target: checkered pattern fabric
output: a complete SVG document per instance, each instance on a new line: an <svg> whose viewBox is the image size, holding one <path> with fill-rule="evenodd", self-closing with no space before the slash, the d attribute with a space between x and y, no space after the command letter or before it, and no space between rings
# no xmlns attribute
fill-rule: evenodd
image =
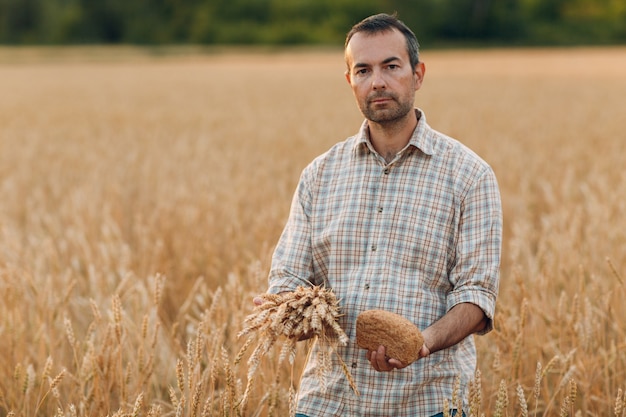
<svg viewBox="0 0 626 417"><path fill-rule="evenodd" d="M269 293L290 291L299 286L313 284L332 288L340 300L343 315L339 323L351 340L349 345L338 350L339 355L348 366L361 394L358 398L351 390L336 358L325 391L315 376L316 354L311 355L301 381L297 411L311 417L332 416L380 416L409 417L433 415L443 411L444 399L452 400L455 377L460 376L464 392L475 371L476 355L473 336L452 347L432 354L415 362L406 368L388 373L379 373L370 366L364 351L356 346L355 324L357 315L367 309L384 309L405 316L421 329L426 328L457 304L467 302L479 305L491 321L483 334L491 330L498 288L502 225L500 194L494 174L489 165L461 143L430 128L423 113L417 108L419 122L408 145L389 164L373 149L368 136L368 123L364 122L358 134L334 146L304 169L294 196L288 221L274 253L269 279Z"/></svg>

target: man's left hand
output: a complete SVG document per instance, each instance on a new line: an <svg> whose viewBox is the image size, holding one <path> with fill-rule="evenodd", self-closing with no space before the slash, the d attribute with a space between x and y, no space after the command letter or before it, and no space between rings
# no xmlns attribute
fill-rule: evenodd
<svg viewBox="0 0 626 417"><path fill-rule="evenodd" d="M367 351L367 358L371 364L374 369L380 372L389 372L395 369L401 369L409 365L408 364L404 364L398 360L393 358L389 358L386 356L385 347L381 345L376 351Z"/></svg>

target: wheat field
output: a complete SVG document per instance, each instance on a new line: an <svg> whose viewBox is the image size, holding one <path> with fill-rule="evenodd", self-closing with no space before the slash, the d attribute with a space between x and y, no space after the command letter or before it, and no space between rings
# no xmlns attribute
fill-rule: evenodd
<svg viewBox="0 0 626 417"><path fill-rule="evenodd" d="M343 76L344 66L341 50L237 51L154 53L128 48L20 49L2 48L0 58L0 416L285 416L306 355L306 342L299 343L294 366L277 365L280 348L267 353L245 408L239 406L247 381L246 361L236 357L244 342L236 337L253 308L252 297L264 291L271 252L285 221L299 172L312 158L356 131L362 119ZM427 77L415 100L432 126L467 144L492 165L500 182L505 222L502 273L495 331L477 339L479 368L472 392L473 416L626 416L626 133L626 48L573 49L422 51Z"/></svg>

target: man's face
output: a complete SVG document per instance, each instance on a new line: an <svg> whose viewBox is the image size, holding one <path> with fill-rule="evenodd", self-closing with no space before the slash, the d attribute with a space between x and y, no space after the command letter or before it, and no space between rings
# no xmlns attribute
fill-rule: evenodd
<svg viewBox="0 0 626 417"><path fill-rule="evenodd" d="M411 66L404 37L397 29L371 34L357 32L350 40L346 49L346 59L348 67L346 74L346 79L351 86L359 107L366 119L381 124L390 123L401 119L413 110L414 104L415 91L420 88L424 73L424 65L420 62L414 70Z"/></svg>

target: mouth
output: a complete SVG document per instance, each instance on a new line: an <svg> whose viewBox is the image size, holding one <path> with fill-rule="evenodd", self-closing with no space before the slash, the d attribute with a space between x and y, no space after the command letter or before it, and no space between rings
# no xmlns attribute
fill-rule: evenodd
<svg viewBox="0 0 626 417"><path fill-rule="evenodd" d="M377 97L374 97L369 100L370 103L376 105L385 104L390 102L393 101L393 98L389 96L381 96Z"/></svg>

